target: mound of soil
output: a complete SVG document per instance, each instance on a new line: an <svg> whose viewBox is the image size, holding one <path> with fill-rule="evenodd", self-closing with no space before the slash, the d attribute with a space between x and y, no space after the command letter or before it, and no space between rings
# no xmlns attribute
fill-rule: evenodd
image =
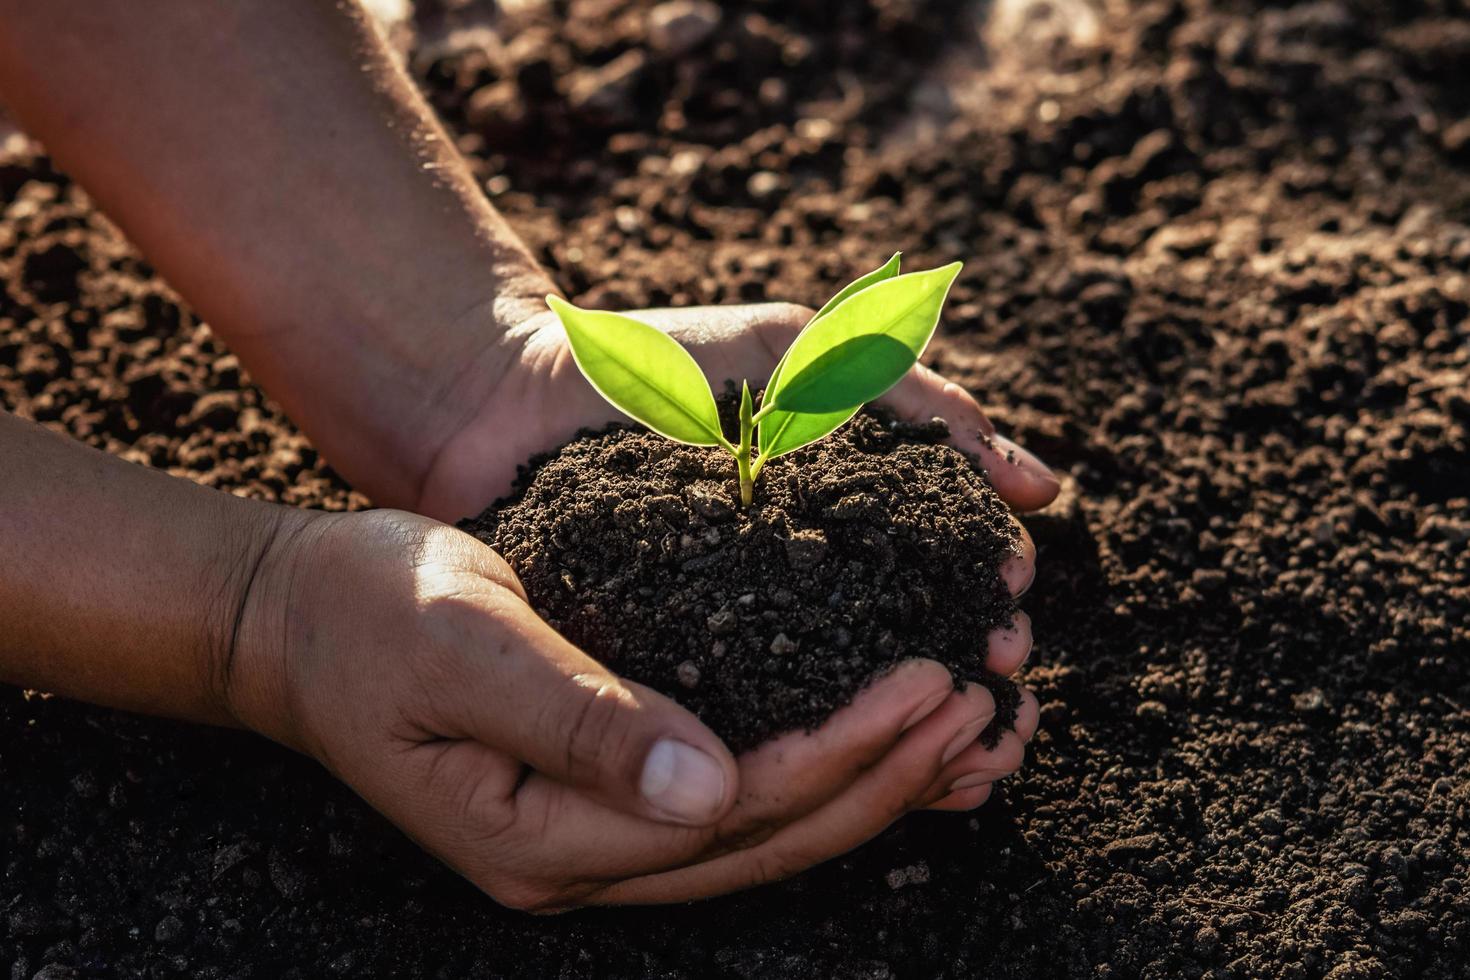
<svg viewBox="0 0 1470 980"><path fill-rule="evenodd" d="M1015 605L998 571L1020 540L1005 505L965 455L935 443L949 434L945 425L911 426L867 410L826 440L771 462L762 473L751 508L741 508L731 458L721 450L684 446L623 425L578 438L524 473L516 496L459 525L500 552L520 577L531 603L559 632L620 674L667 694L696 713L738 753L786 731L815 727L880 673L909 657L929 657L950 668L958 683L981 679L996 697L997 716L982 736L991 746L1014 721L1019 696L1015 684L983 670L986 633L1010 622Z"/></svg>
<svg viewBox="0 0 1470 980"><path fill-rule="evenodd" d="M1062 499L1026 522L1039 547L1038 578L1025 600L1038 642L1023 678L1041 696L1041 724L1027 766L974 815L912 815L855 853L777 886L693 905L532 919L498 909L391 828L319 768L258 739L133 717L13 690L0 691L0 958L13 976L802 978L1463 978L1470 955L1470 173L1470 18L1457 1L1251 3L1240 0L1015 0L960 5L946 0L729 0L703 43L676 56L654 42L649 3L613 0L502 4L421 0L411 66L505 213L580 305L605 308L778 299L814 303L901 247L917 268L966 258L928 362L979 395L997 424L1065 474ZM41 157L0 156L0 405L106 450L235 493L323 509L363 505L79 191Z"/></svg>

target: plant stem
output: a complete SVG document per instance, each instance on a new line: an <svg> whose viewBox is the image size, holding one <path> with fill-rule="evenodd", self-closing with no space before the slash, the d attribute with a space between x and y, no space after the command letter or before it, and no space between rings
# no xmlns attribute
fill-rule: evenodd
<svg viewBox="0 0 1470 980"><path fill-rule="evenodd" d="M754 427L752 415L752 398L747 381L742 385L742 396L739 415L740 425L740 442L735 454L738 470L742 505L748 507L752 503L754 478L751 467L751 457Z"/></svg>

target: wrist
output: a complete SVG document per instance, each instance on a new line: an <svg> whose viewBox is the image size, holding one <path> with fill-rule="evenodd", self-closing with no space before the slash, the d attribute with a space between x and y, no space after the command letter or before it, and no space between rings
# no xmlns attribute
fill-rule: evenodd
<svg viewBox="0 0 1470 980"><path fill-rule="evenodd" d="M555 289L547 280L529 275L524 279L467 308L444 312L438 317L439 327L427 335L432 348L425 353L433 363L419 412L395 411L399 444L418 450L401 452L397 457L412 468L408 473L393 473L392 461L380 460L377 465L409 491L403 495L378 494L365 481L355 481L381 505L400 507L422 513L420 505L439 459L451 443L483 416L485 406L495 401L497 393L524 359L527 347L551 313L543 297Z"/></svg>
<svg viewBox="0 0 1470 980"><path fill-rule="evenodd" d="M273 506L267 531L256 547L238 595L234 621L219 649L219 661L211 675L216 678L216 696L223 712L237 724L309 755L313 750L299 720L292 691L289 657L294 628L299 626L293 611L298 585L314 543L329 524L344 516Z"/></svg>

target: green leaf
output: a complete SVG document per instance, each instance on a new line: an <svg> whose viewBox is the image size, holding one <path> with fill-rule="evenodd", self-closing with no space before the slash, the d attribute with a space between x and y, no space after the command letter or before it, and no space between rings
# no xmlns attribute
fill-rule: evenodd
<svg viewBox="0 0 1470 980"><path fill-rule="evenodd" d="M842 341L820 355L782 387L774 403L782 410L806 415L838 413L866 403L886 392L915 363L915 355L904 343L886 334L869 333Z"/></svg>
<svg viewBox="0 0 1470 980"><path fill-rule="evenodd" d="M553 295L546 300L560 319L568 337L573 357L582 374L609 403L660 435L682 443L704 446L725 445L714 397L702 372L689 352L667 334L636 319L611 312L583 310Z"/></svg>
<svg viewBox="0 0 1470 980"><path fill-rule="evenodd" d="M879 396L901 378L923 352L936 328L943 302L962 264L953 263L938 269L898 276L872 285L852 295L801 333L785 355L775 394L768 390L766 395L778 409L805 411L790 401L793 393L821 390L820 375L832 373L861 386L853 389L845 405L861 404ZM891 343L872 341L851 343L861 337L880 337ZM874 357L874 364L855 366L848 362ZM908 351L908 357L892 356L900 348Z"/></svg>
<svg viewBox="0 0 1470 980"><path fill-rule="evenodd" d="M761 422L758 431L758 444L767 459L787 453L816 441L833 431L852 418L858 410L854 408L822 415L774 411ZM850 296L873 284L898 276L900 268L901 252L895 252L885 264L850 283L828 300L806 325L804 332ZM778 385L785 359L784 354L767 384L767 397Z"/></svg>
<svg viewBox="0 0 1470 980"><path fill-rule="evenodd" d="M762 402L775 408L762 422L762 454L769 458L789 452L822 438L852 417L861 405L882 395L915 364L935 332L943 302L961 266L956 262L942 268L884 279L851 294L824 316L814 319L786 352ZM780 417L792 412L797 418L788 422ZM770 429L763 428L772 422L785 422Z"/></svg>

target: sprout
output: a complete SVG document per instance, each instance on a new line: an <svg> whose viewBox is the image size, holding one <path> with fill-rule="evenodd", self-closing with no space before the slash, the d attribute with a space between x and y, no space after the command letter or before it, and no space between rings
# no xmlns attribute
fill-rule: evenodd
<svg viewBox="0 0 1470 980"><path fill-rule="evenodd" d="M851 419L864 404L885 394L916 362L933 336L944 301L961 265L957 262L938 269L900 275L897 252L887 263L850 284L830 299L801 330L767 381L759 410L755 410L748 381L742 382L738 444L733 444L723 435L712 390L693 357L672 337L641 321L612 312L583 310L553 295L546 299L564 325L578 369L609 403L657 433L680 443L723 448L735 458L742 502L750 505L755 481L768 461L820 440Z"/></svg>

